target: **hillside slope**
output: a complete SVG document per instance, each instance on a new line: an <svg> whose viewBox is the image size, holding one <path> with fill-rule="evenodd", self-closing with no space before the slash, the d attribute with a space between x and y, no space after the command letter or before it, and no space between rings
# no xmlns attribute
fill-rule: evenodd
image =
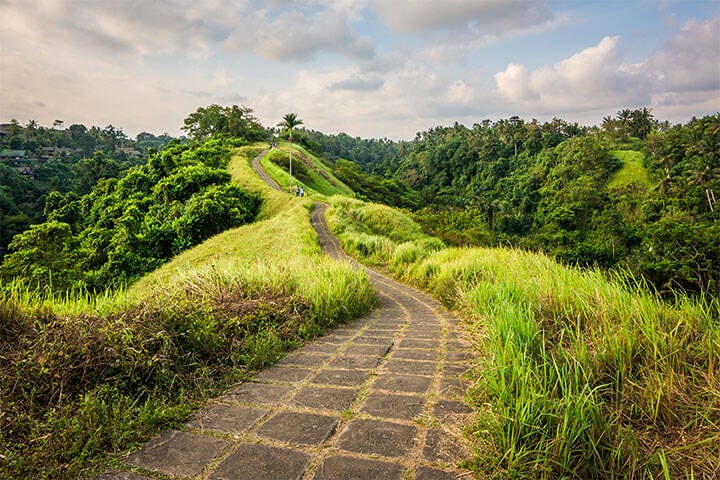
<svg viewBox="0 0 720 480"><path fill-rule="evenodd" d="M573 478L594 479L617 478L717 478L720 473L720 383L716 372L720 361L720 316L718 303L680 297L668 304L637 285L628 274L609 275L564 266L543 255L503 248L444 248L441 242L423 235L408 216L388 207L333 196L328 221L347 253L386 269L400 279L432 293L446 305L463 313L477 348L475 384L467 399L475 405L477 418L467 432L483 445L473 469L490 478Z"/></svg>
<svg viewBox="0 0 720 480"><path fill-rule="evenodd" d="M86 479L161 430L184 421L202 402L255 369L276 361L288 351L340 322L367 312L375 303L375 295L364 273L322 255L309 219L311 202L267 189L250 168L250 158L268 145L239 148L229 167L234 180L262 197L258 222L228 230L183 253L125 290L94 296L68 294L61 299L35 291L0 289L0 444L0 478Z"/></svg>
<svg viewBox="0 0 720 480"><path fill-rule="evenodd" d="M347 185L336 177L331 168L318 157L310 153L301 146L292 143L293 155L293 185L303 185L307 193L314 193L324 195L332 195L336 194L347 195L353 195L353 190ZM277 148L273 148L261 161L263 168L282 186L290 186L289 168L290 164L290 154L291 143L282 141Z"/></svg>

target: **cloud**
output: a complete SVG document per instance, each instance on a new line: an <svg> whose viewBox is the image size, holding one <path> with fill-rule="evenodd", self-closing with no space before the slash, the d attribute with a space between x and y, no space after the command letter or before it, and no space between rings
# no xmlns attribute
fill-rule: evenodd
<svg viewBox="0 0 720 480"><path fill-rule="evenodd" d="M255 12L253 21L242 28L236 29L224 44L229 50L253 52L265 58L279 61L286 60L309 61L318 53L325 52L340 54L352 58L371 58L374 53L374 43L369 39L358 36L350 27L346 17L342 12L332 11L305 13L297 10L283 12L276 16L271 16L266 11Z"/></svg>
<svg viewBox="0 0 720 480"><path fill-rule="evenodd" d="M544 1L530 0L448 0L440 2L433 2L422 0L396 0L385 2L379 2L375 4L380 18L393 29L400 32L422 33L462 29L484 34L497 34L509 29L517 29L545 23L552 19L552 15Z"/></svg>
<svg viewBox="0 0 720 480"><path fill-rule="evenodd" d="M681 27L676 36L667 43L664 47L649 58L642 66L646 71L654 76L665 91L720 91L720 16L702 22L692 19Z"/></svg>
<svg viewBox="0 0 720 480"><path fill-rule="evenodd" d="M475 100L475 93L473 89L462 80L457 80L448 87L446 97L449 102L455 104L462 104L469 105Z"/></svg>
<svg viewBox="0 0 720 480"><path fill-rule="evenodd" d="M530 72L521 64L509 64L505 71L495 74L496 92L500 97L515 104L544 111L567 112L601 108L611 105L618 106L636 104L648 104L650 100L648 87L651 80L643 71L636 71L624 63L616 50L620 37L608 37L603 38L597 45L583 50L550 66L542 66Z"/></svg>
<svg viewBox="0 0 720 480"><path fill-rule="evenodd" d="M132 55L140 58L148 55L165 54L180 51L192 56L205 57L210 54L213 44L228 34L232 25L224 23L227 18L223 13L223 5L216 2L203 3L199 6L171 0L153 2L137 1L99 2L87 0L80 0L71 2L6 0L3 6L2 28L10 32L21 33L26 40L41 48L65 49L70 48L81 48L88 52L96 52L113 55Z"/></svg>
<svg viewBox="0 0 720 480"><path fill-rule="evenodd" d="M79 0L71 2L36 1L33 9L33 1L5 0L2 23L3 29L20 32L35 45L45 48L80 48L108 55L133 56L140 61L149 56L179 53L195 59L206 59L216 54L223 47L237 53L252 53L274 60L311 60L318 52L330 52L354 58L368 58L374 54L374 43L369 39L358 36L348 24L348 17L354 10L349 6L345 8L307 7L290 3L279 10L266 6L257 7L246 1L223 0L196 2L177 0L143 1L137 0L102 2L90 0Z"/></svg>
<svg viewBox="0 0 720 480"><path fill-rule="evenodd" d="M720 16L703 22L691 20L681 27L673 38L644 61L633 64L625 63L618 50L620 36L605 37L598 43L552 65L546 65L529 72L523 64L510 63L504 71L495 74L495 94L516 108L561 114L569 112L600 110L613 110L624 107L651 106L660 115L667 114L676 119L684 109L687 116L720 110Z"/></svg>
<svg viewBox="0 0 720 480"><path fill-rule="evenodd" d="M330 87L331 90L345 90L363 92L369 92L376 91L382 87L384 83L384 79L377 77L363 77L355 75L350 78L333 83Z"/></svg>
<svg viewBox="0 0 720 480"><path fill-rule="evenodd" d="M495 74L497 93L502 97L515 102L523 101L529 97L529 75L524 65L511 63L506 70Z"/></svg>

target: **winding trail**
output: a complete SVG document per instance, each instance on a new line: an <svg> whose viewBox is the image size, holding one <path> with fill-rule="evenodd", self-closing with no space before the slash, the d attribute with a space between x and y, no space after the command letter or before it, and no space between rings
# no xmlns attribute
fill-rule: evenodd
<svg viewBox="0 0 720 480"><path fill-rule="evenodd" d="M369 315L343 325L295 351L275 365L260 372L254 380L239 385L200 409L180 430L164 432L125 459L128 471L103 473L98 480L138 480L160 478L163 474L174 478L225 480L446 480L471 477L469 472L455 467L471 454L459 430L472 410L462 401L467 385L460 375L467 370L471 355L469 346L460 339L459 320L426 295L372 270L365 269L378 291L379 307ZM327 205L317 202L310 218L325 254L358 264L346 256L324 222ZM265 152L253 160L253 167L262 171L258 161Z"/></svg>
<svg viewBox="0 0 720 480"><path fill-rule="evenodd" d="M260 163L261 159L266 155L267 155L270 150L265 150L252 159L252 167L258 176L268 185L272 188L279 191L284 191L275 180L267 174L267 173L263 168Z"/></svg>

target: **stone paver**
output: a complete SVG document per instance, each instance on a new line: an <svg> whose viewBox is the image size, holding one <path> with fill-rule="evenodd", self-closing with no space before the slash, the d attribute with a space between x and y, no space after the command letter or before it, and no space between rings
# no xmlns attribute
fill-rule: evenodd
<svg viewBox="0 0 720 480"><path fill-rule="evenodd" d="M431 385L432 381L431 377L413 375L393 374L379 375L374 384L375 388L392 392L403 393L412 393L423 394L427 392Z"/></svg>
<svg viewBox="0 0 720 480"><path fill-rule="evenodd" d="M317 373L311 380L312 383L342 386L359 386L366 382L370 375L370 370L361 370L357 369L353 370L331 369L325 369Z"/></svg>
<svg viewBox="0 0 720 480"><path fill-rule="evenodd" d="M256 444L241 444L209 475L208 480L298 480L302 477L305 467L310 459L309 455L300 451Z"/></svg>
<svg viewBox="0 0 720 480"><path fill-rule="evenodd" d="M200 430L205 430L233 434L244 432L250 428L269 412L267 410L258 408L235 406L220 404L210 404L195 414L191 420L186 424L190 428Z"/></svg>
<svg viewBox="0 0 720 480"><path fill-rule="evenodd" d="M287 355L281 362L258 373L255 380L235 386L192 416L181 430L164 432L124 459L128 471L111 471L95 478L99 480L142 480L164 476L189 480L251 479L256 480L402 480L440 480L472 477L454 467L471 456L469 447L458 433L472 410L462 399L471 379L464 375L472 360L472 348L458 336L459 319L444 311L436 300L368 269L368 277L377 286L379 307L368 316L350 322ZM322 206L311 213L322 248L333 258L345 258L336 240L326 229Z"/></svg>
<svg viewBox="0 0 720 480"><path fill-rule="evenodd" d="M166 431L146 444L142 449L130 455L126 461L129 465L141 467L147 470L154 470L169 475L191 477L199 474L231 443L222 439L177 431Z"/></svg>
<svg viewBox="0 0 720 480"><path fill-rule="evenodd" d="M407 455L414 444L417 433L417 427L377 420L356 420L349 423L341 433L335 445L339 449L351 452L381 455L387 457L402 457Z"/></svg>
<svg viewBox="0 0 720 480"><path fill-rule="evenodd" d="M153 480L153 479L130 472L116 471L111 471L99 475L95 477L95 480Z"/></svg>
<svg viewBox="0 0 720 480"><path fill-rule="evenodd" d="M386 462L339 456L333 456L324 460L314 475L313 480L368 480L372 479L393 480L401 480L403 468L397 464Z"/></svg>
<svg viewBox="0 0 720 480"><path fill-rule="evenodd" d="M361 411L375 417L410 420L413 419L422 413L425 402L424 398L416 396L379 393L371 393L366 400Z"/></svg>
<svg viewBox="0 0 720 480"><path fill-rule="evenodd" d="M268 420L257 429L256 434L263 437L274 439L289 443L295 443L307 445L318 445L327 439L334 430L339 421L339 417L297 412L289 412L286 411L278 413Z"/></svg>
<svg viewBox="0 0 720 480"><path fill-rule="evenodd" d="M446 432L436 429L432 429L427 432L425 445L423 451L423 458L429 461L449 464L458 462L468 455L468 453L458 438L455 437Z"/></svg>
<svg viewBox="0 0 720 480"><path fill-rule="evenodd" d="M306 368L288 367L272 367L261 372L257 375L257 379L261 381L269 381L289 383L295 383L303 380L315 372L314 370Z"/></svg>
<svg viewBox="0 0 720 480"><path fill-rule="evenodd" d="M301 407L342 411L349 407L357 393L357 390L331 387L323 387L309 386L301 389L289 403Z"/></svg>
<svg viewBox="0 0 720 480"><path fill-rule="evenodd" d="M247 383L239 386L220 398L221 401L236 403L275 405L279 404L288 393L294 389L290 386L258 384L256 383Z"/></svg>
<svg viewBox="0 0 720 480"><path fill-rule="evenodd" d="M431 376L434 375L437 368L437 363L435 362L406 360L400 359L391 359L385 364L385 368L392 373L427 375Z"/></svg>
<svg viewBox="0 0 720 480"><path fill-rule="evenodd" d="M456 472L445 471L440 469L422 466L417 469L415 480L458 480L458 473Z"/></svg>

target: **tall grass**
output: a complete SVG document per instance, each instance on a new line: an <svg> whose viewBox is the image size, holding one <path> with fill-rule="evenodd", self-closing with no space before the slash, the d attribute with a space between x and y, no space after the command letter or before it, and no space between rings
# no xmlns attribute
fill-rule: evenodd
<svg viewBox="0 0 720 480"><path fill-rule="evenodd" d="M334 212L334 218L343 218L340 238L353 254L381 263L399 277L429 291L448 306L460 310L468 320L468 328L476 342L478 356L474 373L475 382L467 398L476 406L477 420L469 431L482 446L474 467L477 472L492 478L611 478L717 478L720 474L720 309L718 302L678 296L673 304L662 301L627 274L604 274L598 271L583 271L558 264L546 256L510 249L460 248L438 250L439 244L430 243L427 248L399 242L375 230L373 242L384 245L382 256L352 247L353 242L364 242L368 227L357 212ZM354 203L335 202L335 210L367 208ZM391 212L385 222L391 226L399 212Z"/></svg>
<svg viewBox="0 0 720 480"><path fill-rule="evenodd" d="M258 145L241 149L229 166L235 180L264 198L259 222L227 231L182 254L127 289L93 297L78 291L60 298L47 291L41 295L17 285L0 290L0 478L88 478L157 431L179 423L207 398L262 366L275 362L286 352L343 320L365 313L375 303L374 295L363 271L322 256L309 220L310 202L272 191L257 180L248 160L263 147Z"/></svg>

